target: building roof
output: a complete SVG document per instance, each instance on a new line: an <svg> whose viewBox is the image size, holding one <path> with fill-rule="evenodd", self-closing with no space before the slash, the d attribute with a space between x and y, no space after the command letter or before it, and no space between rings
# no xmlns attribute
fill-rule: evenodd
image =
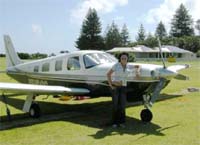
<svg viewBox="0 0 200 145"><path fill-rule="evenodd" d="M147 47L143 45L138 45L134 47L131 48L135 51L133 52L150 52L155 51L149 47Z"/></svg>
<svg viewBox="0 0 200 145"><path fill-rule="evenodd" d="M132 52L132 50L133 52L132 47L116 47L107 51L105 52Z"/></svg>
<svg viewBox="0 0 200 145"><path fill-rule="evenodd" d="M193 53L187 50L183 49L182 49L178 47L169 45L164 45L161 47L163 52L167 52L176 53ZM155 50L159 51L159 49L160 48L156 47Z"/></svg>
<svg viewBox="0 0 200 145"><path fill-rule="evenodd" d="M157 47L153 49L149 47L147 47L143 45L138 45L134 47L116 47L112 49L107 51L108 52L135 52L148 53L146 52L151 53L157 53L159 52L159 48ZM162 52L175 53L193 53L187 50L182 49L175 46L165 45L164 45L162 47L161 46Z"/></svg>
<svg viewBox="0 0 200 145"><path fill-rule="evenodd" d="M116 47L112 49L107 51L108 52L150 52L154 51L154 50L150 48L143 45L138 45L134 47Z"/></svg>

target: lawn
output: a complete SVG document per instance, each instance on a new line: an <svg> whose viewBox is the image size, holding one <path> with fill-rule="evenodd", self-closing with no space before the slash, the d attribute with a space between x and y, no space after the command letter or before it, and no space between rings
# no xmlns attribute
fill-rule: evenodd
<svg viewBox="0 0 200 145"><path fill-rule="evenodd" d="M10 96L8 100L9 108L10 108L13 120L9 122L6 117L5 105L0 101L0 114L1 118L0 127L0 145L60 145L64 144L69 145L131 145L193 145L200 145L200 113L199 109L200 97L200 92L188 92L186 88L191 87L200 88L200 63L196 61L191 62L181 62L181 64L186 63L190 64L191 68L181 71L181 73L190 77L189 81L172 80L170 84L162 91L161 96L164 100L156 102L153 107L152 110L154 117L151 123L144 124L140 120L140 112L143 108L143 106L139 104L127 104L127 122L125 128L121 128L113 129L109 124L111 117L111 99L104 97L79 101L72 100L68 101L61 101L50 96L47 100L46 96L42 96L37 99L39 102L43 114L41 118L37 119L33 119L19 110L22 107L25 96ZM0 82L16 82L4 74L0 74ZM5 59L0 57L0 71L5 69ZM168 63L167 63L167 65L173 65ZM158 64L159 62L154 62Z"/></svg>

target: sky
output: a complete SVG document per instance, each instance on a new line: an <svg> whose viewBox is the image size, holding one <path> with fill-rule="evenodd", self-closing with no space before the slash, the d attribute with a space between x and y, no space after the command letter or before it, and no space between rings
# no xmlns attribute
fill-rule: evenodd
<svg viewBox="0 0 200 145"><path fill-rule="evenodd" d="M140 24L143 24L147 34L150 32L154 34L156 27L161 20L169 32L170 26L170 22L177 8L183 3L189 11L189 14L193 17L194 22L198 19L200 19L200 0L138 0L140 1L132 0L0 0L0 53L4 53L4 48L3 35L10 35L15 48L19 52L37 53L36 52L51 54L52 53L58 54L62 50L74 51L78 49L75 46L75 42L79 36L82 23L90 7L96 9L102 26L102 34L104 34L106 27L114 21L118 26L120 30L125 23L127 25L130 35L131 42L135 40Z"/></svg>

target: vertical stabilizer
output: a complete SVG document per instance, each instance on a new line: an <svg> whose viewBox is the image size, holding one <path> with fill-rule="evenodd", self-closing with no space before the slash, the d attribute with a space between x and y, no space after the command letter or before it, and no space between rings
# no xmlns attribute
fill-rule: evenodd
<svg viewBox="0 0 200 145"><path fill-rule="evenodd" d="M21 63L22 63L22 62L18 56L13 46L11 39L8 35L4 35L5 50L6 56L6 61L7 67L9 67L17 65Z"/></svg>

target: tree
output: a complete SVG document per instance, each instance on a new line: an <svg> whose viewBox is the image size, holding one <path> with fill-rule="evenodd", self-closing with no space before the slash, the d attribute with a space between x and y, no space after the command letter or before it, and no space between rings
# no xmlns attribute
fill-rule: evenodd
<svg viewBox="0 0 200 145"><path fill-rule="evenodd" d="M200 36L200 20L199 18L196 22L195 28L198 30Z"/></svg>
<svg viewBox="0 0 200 145"><path fill-rule="evenodd" d="M158 42L156 37L155 37L150 33L149 33L145 41L141 42L143 43L141 44L152 48L158 46Z"/></svg>
<svg viewBox="0 0 200 145"><path fill-rule="evenodd" d="M192 36L194 35L193 22L191 17L188 13L188 11L182 3L179 8L176 11L175 15L173 17L171 24L171 28L170 32L171 36L176 37L188 36Z"/></svg>
<svg viewBox="0 0 200 145"><path fill-rule="evenodd" d="M107 50L109 49L113 49L112 48L121 46L121 38L118 27L117 26L113 21L111 25L111 26L106 29L108 29L105 37L105 46Z"/></svg>
<svg viewBox="0 0 200 145"><path fill-rule="evenodd" d="M43 54L38 52L37 53L31 54L31 59L40 59L48 57L48 55L47 54Z"/></svg>
<svg viewBox="0 0 200 145"><path fill-rule="evenodd" d="M18 53L19 58L22 59L30 59L30 55L27 53Z"/></svg>
<svg viewBox="0 0 200 145"><path fill-rule="evenodd" d="M103 44L103 39L100 34L101 32L101 24L99 20L99 18L95 9L91 9L91 7L88 11L88 12L84 21L83 22L81 30L81 33L77 41L76 42L76 47L80 49L81 50L93 49L98 50L103 49L104 45Z"/></svg>
<svg viewBox="0 0 200 145"><path fill-rule="evenodd" d="M162 22L161 20L156 29L155 35L159 37L160 39L161 40L167 36L167 34L164 24Z"/></svg>
<svg viewBox="0 0 200 145"><path fill-rule="evenodd" d="M143 41L144 41L146 36L145 35L145 28L144 30L143 24L141 24L139 29L138 32L138 37L137 35L136 39L138 42Z"/></svg>
<svg viewBox="0 0 200 145"><path fill-rule="evenodd" d="M177 46L187 50L191 51L195 53L199 51L200 49L200 37L194 36L189 36L191 37L186 36L181 38L183 39L183 41L182 45L181 43Z"/></svg>
<svg viewBox="0 0 200 145"><path fill-rule="evenodd" d="M60 52L61 54L65 53L69 53L69 51L67 50L61 50Z"/></svg>
<svg viewBox="0 0 200 145"><path fill-rule="evenodd" d="M129 42L130 42L129 38L129 34L126 24L123 25L120 35L121 37L121 42L122 46L128 46Z"/></svg>

